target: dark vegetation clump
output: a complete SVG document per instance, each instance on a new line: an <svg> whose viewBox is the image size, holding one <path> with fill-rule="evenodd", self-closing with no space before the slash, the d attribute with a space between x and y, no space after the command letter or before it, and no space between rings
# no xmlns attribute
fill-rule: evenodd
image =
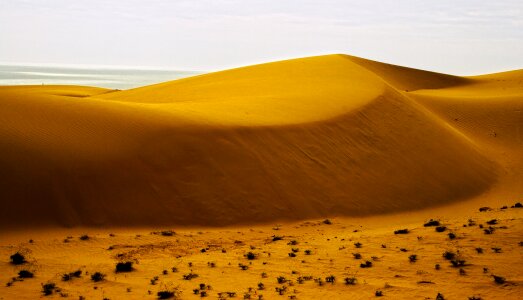
<svg viewBox="0 0 523 300"><path fill-rule="evenodd" d="M83 234L85 235L80 236L80 240L85 241L90 239L90 238L87 234Z"/></svg>
<svg viewBox="0 0 523 300"><path fill-rule="evenodd" d="M292 258L296 257L297 256L296 253L292 252L288 253L288 256Z"/></svg>
<svg viewBox="0 0 523 300"><path fill-rule="evenodd" d="M346 285L355 285L357 281L358 280L354 277L348 277L344 279Z"/></svg>
<svg viewBox="0 0 523 300"><path fill-rule="evenodd" d="M117 273L122 272L129 272L133 271L133 262L129 261L125 262L119 262L116 264L116 268L115 270Z"/></svg>
<svg viewBox="0 0 523 300"><path fill-rule="evenodd" d="M453 252L449 251L445 251L443 254L443 257L447 260L453 260L456 256L457 255Z"/></svg>
<svg viewBox="0 0 523 300"><path fill-rule="evenodd" d="M164 291L160 291L157 293L158 299L169 299L174 298L176 297L176 293L175 291L165 290Z"/></svg>
<svg viewBox="0 0 523 300"><path fill-rule="evenodd" d="M80 270L79 270L72 272L63 274L62 276L62 280L64 281L68 281L74 278L80 278L82 273L82 271Z"/></svg>
<svg viewBox="0 0 523 300"><path fill-rule="evenodd" d="M33 278L34 276L35 275L31 272L27 270L21 270L20 272L19 270L18 277L21 278Z"/></svg>
<svg viewBox="0 0 523 300"><path fill-rule="evenodd" d="M441 232L439 233L446 231L447 227L445 226L437 226L435 229L436 232Z"/></svg>
<svg viewBox="0 0 523 300"><path fill-rule="evenodd" d="M325 219L322 223L327 225L331 225L332 223L333 222L329 219Z"/></svg>
<svg viewBox="0 0 523 300"><path fill-rule="evenodd" d="M454 238L455 240L456 236L454 233L451 232L449 233L448 234L449 239L453 240Z"/></svg>
<svg viewBox="0 0 523 300"><path fill-rule="evenodd" d="M409 261L412 262L416 262L417 260L417 255L415 254L413 254L409 256Z"/></svg>
<svg viewBox="0 0 523 300"><path fill-rule="evenodd" d="M249 260L253 260L257 258L257 255L256 254L252 252L249 252L245 254L244 257L245 257Z"/></svg>
<svg viewBox="0 0 523 300"><path fill-rule="evenodd" d="M496 219L492 219L486 222L486 223L490 225L494 225L498 223L498 220Z"/></svg>
<svg viewBox="0 0 523 300"><path fill-rule="evenodd" d="M493 227L489 226L489 228L483 229L484 233L487 234L493 234L495 230Z"/></svg>
<svg viewBox="0 0 523 300"><path fill-rule="evenodd" d="M272 238L272 240L273 242L281 240L283 240L283 237L274 235Z"/></svg>
<svg viewBox="0 0 523 300"><path fill-rule="evenodd" d="M311 255L312 254L312 250L308 249L303 252L307 255Z"/></svg>
<svg viewBox="0 0 523 300"><path fill-rule="evenodd" d="M475 248L475 249L478 254L482 254L483 252L483 248L479 247Z"/></svg>
<svg viewBox="0 0 523 300"><path fill-rule="evenodd" d="M19 265L23 264L27 262L25 258L25 256L18 252L16 252L16 253L10 256L11 263L15 265Z"/></svg>
<svg viewBox="0 0 523 300"><path fill-rule="evenodd" d="M498 284L503 284L507 281L506 280L504 277L500 276L492 275L493 279L494 277L494 282Z"/></svg>
<svg viewBox="0 0 523 300"><path fill-rule="evenodd" d="M285 277L281 276L280 276L276 278L278 279L277 280L278 284L283 284L287 282L288 281Z"/></svg>
<svg viewBox="0 0 523 300"><path fill-rule="evenodd" d="M377 297L379 297L383 296L383 292L381 290L377 290L375 293L376 298Z"/></svg>
<svg viewBox="0 0 523 300"><path fill-rule="evenodd" d="M394 234L408 234L409 232L409 230L407 229L398 229L400 230L396 230L395 229Z"/></svg>
<svg viewBox="0 0 523 300"><path fill-rule="evenodd" d="M440 226L440 222L438 220L430 219L429 221L424 224L424 227L436 226Z"/></svg>
<svg viewBox="0 0 523 300"><path fill-rule="evenodd" d="M514 203L516 204L511 207L513 208L523 208L523 204L519 202L516 202L518 203Z"/></svg>
<svg viewBox="0 0 523 300"><path fill-rule="evenodd" d="M355 242L357 243L354 243L354 246L357 248L361 248L362 246L363 245L359 242Z"/></svg>
<svg viewBox="0 0 523 300"><path fill-rule="evenodd" d="M104 280L105 276L106 275L100 272L95 272L95 273L91 275L91 280L95 282L99 282L103 280Z"/></svg>
<svg viewBox="0 0 523 300"><path fill-rule="evenodd" d="M452 265L452 266L456 268L465 266L466 262L464 259L454 259L450 261Z"/></svg>
<svg viewBox="0 0 523 300"><path fill-rule="evenodd" d="M186 280L191 280L198 277L200 275L190 272L192 273L185 274L183 275L183 279Z"/></svg>
<svg viewBox="0 0 523 300"><path fill-rule="evenodd" d="M484 212L492 210L490 207L480 207L479 210L480 212Z"/></svg>
<svg viewBox="0 0 523 300"><path fill-rule="evenodd" d="M436 300L445 300L444 296L440 293L438 293L436 297Z"/></svg>
<svg viewBox="0 0 523 300"><path fill-rule="evenodd" d="M55 283L51 282L49 282L45 284L42 284L42 291L45 296L49 296L50 295L54 293L52 292L58 291L58 289Z"/></svg>
<svg viewBox="0 0 523 300"><path fill-rule="evenodd" d="M353 253L354 258L357 259L361 259L362 257L363 256L359 253Z"/></svg>
<svg viewBox="0 0 523 300"><path fill-rule="evenodd" d="M331 275L325 278L326 283L327 282L333 284L335 283L335 276L333 275Z"/></svg>
<svg viewBox="0 0 523 300"><path fill-rule="evenodd" d="M370 261L366 261L365 263L361 263L360 266L360 268L368 268L372 267L372 262Z"/></svg>

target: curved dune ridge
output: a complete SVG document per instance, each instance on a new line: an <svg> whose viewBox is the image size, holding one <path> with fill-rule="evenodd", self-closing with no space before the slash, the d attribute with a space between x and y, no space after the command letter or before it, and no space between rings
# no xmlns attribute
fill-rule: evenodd
<svg viewBox="0 0 523 300"><path fill-rule="evenodd" d="M124 91L72 86L13 86L0 88L0 202L0 224L2 228L42 225L54 226L103 225L220 225L304 219L331 216L357 216L413 210L489 195L495 197L496 186L515 194L523 192L522 176L523 156L521 152L523 128L521 109L523 88L521 71L466 78L395 66L345 55L328 55L258 65L202 75Z"/></svg>

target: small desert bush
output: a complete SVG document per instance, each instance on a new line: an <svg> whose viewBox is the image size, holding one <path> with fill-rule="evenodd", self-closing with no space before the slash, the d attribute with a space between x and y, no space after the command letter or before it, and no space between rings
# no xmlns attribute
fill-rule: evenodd
<svg viewBox="0 0 523 300"><path fill-rule="evenodd" d="M495 283L499 284L503 284L507 281L506 280L504 277L495 275L492 275L493 278Z"/></svg>
<svg viewBox="0 0 523 300"><path fill-rule="evenodd" d="M19 265L23 264L27 262L24 255L19 252L16 252L16 253L10 256L11 264L18 265Z"/></svg>
<svg viewBox="0 0 523 300"><path fill-rule="evenodd" d="M440 226L440 222L438 220L430 219L429 221L424 224L424 227L436 226Z"/></svg>
<svg viewBox="0 0 523 300"><path fill-rule="evenodd" d="M82 272L81 270L79 270L72 272L63 274L62 276L62 280L64 281L68 281L76 277L77 278L79 278L81 276Z"/></svg>
<svg viewBox="0 0 523 300"><path fill-rule="evenodd" d="M407 229L398 229L400 230L396 230L395 229L394 234L408 234L409 232L409 230Z"/></svg>
<svg viewBox="0 0 523 300"><path fill-rule="evenodd" d="M447 227L445 226L438 226L435 228L436 232L442 232L446 231Z"/></svg>
<svg viewBox="0 0 523 300"><path fill-rule="evenodd" d="M105 276L106 275L100 272L95 272L95 273L91 275L91 280L95 282L99 282L103 280L104 280Z"/></svg>
<svg viewBox="0 0 523 300"><path fill-rule="evenodd" d="M27 270L21 270L20 272L19 270L18 277L21 278L33 278L34 276L35 275L31 272Z"/></svg>
<svg viewBox="0 0 523 300"><path fill-rule="evenodd" d="M133 271L133 262L129 261L125 261L127 262L118 262L116 265L115 271L118 273L123 272L129 272Z"/></svg>
<svg viewBox="0 0 523 300"><path fill-rule="evenodd" d="M192 273L185 274L183 275L183 279L186 280L191 280L195 278L199 277L199 275L191 272Z"/></svg>
<svg viewBox="0 0 523 300"><path fill-rule="evenodd" d="M344 279L346 285L355 285L357 281L358 280L354 277L348 277Z"/></svg>
<svg viewBox="0 0 523 300"><path fill-rule="evenodd" d="M49 283L42 284L42 291L45 296L47 296L53 294L53 292L57 291L57 287L56 284L52 282L47 282Z"/></svg>
<svg viewBox="0 0 523 300"><path fill-rule="evenodd" d="M360 266L360 268L368 268L372 267L372 262L370 261L366 261L365 263L361 263Z"/></svg>
<svg viewBox="0 0 523 300"><path fill-rule="evenodd" d="M257 258L257 255L256 254L252 252L249 252L245 254L244 257L245 257L249 260L253 260Z"/></svg>

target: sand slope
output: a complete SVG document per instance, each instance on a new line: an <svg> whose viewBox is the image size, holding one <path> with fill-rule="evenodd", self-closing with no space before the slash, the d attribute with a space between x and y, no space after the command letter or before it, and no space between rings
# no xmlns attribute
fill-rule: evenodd
<svg viewBox="0 0 523 300"><path fill-rule="evenodd" d="M331 55L264 64L220 72L124 91L113 91L93 88L56 86L0 87L0 169L0 197L3 209L0 213L1 228L40 225L217 225L313 218L325 216L356 216L426 208L485 195L494 200L498 186L511 189L511 196L523 192L517 166L523 166L522 154L515 150L520 144L521 117L508 113L521 107L522 95L520 71L475 78L463 78L394 66L343 55ZM501 150L495 150L481 137L488 126L499 126L506 138L496 140ZM476 90L482 95L500 95L499 90L508 90L507 94L493 99L481 98L485 105L480 105L469 96ZM469 120L462 127L452 122L453 113ZM482 119L487 109L498 111L487 122ZM510 161L502 156L510 151Z"/></svg>

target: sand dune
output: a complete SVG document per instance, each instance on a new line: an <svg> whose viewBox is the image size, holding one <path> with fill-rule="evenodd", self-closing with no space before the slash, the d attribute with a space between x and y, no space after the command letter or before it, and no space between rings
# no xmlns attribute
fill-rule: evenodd
<svg viewBox="0 0 523 300"><path fill-rule="evenodd" d="M470 199L495 202L498 196L511 197L523 194L522 116L521 111L523 92L521 71L465 78L390 65L344 55L329 55L264 64L219 72L123 91L71 86L0 87L0 197L3 208L0 212L0 228L40 226L119 225L219 225L305 219L332 216L358 216L415 210Z"/></svg>

